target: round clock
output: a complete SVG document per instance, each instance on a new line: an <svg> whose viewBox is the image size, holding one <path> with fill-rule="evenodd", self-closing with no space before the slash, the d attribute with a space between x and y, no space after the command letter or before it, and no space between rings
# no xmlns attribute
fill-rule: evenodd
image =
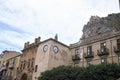
<svg viewBox="0 0 120 80"><path fill-rule="evenodd" d="M43 51L46 52L48 48L48 46L46 44L43 48Z"/></svg>
<svg viewBox="0 0 120 80"><path fill-rule="evenodd" d="M57 53L59 49L58 48L57 46L54 46L53 49L55 53Z"/></svg>

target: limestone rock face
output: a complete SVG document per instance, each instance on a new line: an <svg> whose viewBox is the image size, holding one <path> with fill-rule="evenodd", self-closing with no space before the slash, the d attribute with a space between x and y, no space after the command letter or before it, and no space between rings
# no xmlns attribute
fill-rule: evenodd
<svg viewBox="0 0 120 80"><path fill-rule="evenodd" d="M85 25L84 25L82 38L80 39L83 39L93 36L101 34L105 32L111 31L115 30L113 31L117 31L120 30L120 13L116 14L111 14L106 17L103 17L101 18L97 16L91 16L90 21Z"/></svg>

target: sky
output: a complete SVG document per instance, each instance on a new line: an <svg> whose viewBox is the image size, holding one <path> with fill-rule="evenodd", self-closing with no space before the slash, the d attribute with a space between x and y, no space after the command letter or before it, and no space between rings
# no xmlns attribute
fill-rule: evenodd
<svg viewBox="0 0 120 80"><path fill-rule="evenodd" d="M96 16L104 17L112 13L119 13L119 5L118 0L73 0L0 0L0 53L5 50L11 50L20 51L23 49L24 45L24 43L28 41L31 43L33 43L35 38L40 37L41 37L41 41L43 41L49 38L54 38L57 33L58 36L58 40L63 43L67 45L72 44L78 42L82 34L82 30L84 25L88 22L90 17L98 15Z"/></svg>

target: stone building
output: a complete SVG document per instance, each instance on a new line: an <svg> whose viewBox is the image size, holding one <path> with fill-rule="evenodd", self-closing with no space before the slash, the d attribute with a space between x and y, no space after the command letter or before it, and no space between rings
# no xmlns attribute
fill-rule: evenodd
<svg viewBox="0 0 120 80"><path fill-rule="evenodd" d="M20 57L21 59L21 54L18 55L11 58L6 61L6 72L7 78L11 80L15 80L17 76L18 73L17 73L19 65Z"/></svg>
<svg viewBox="0 0 120 80"><path fill-rule="evenodd" d="M58 41L57 36L53 40L52 38L42 41L40 41L40 37L36 38L34 42L30 44L29 42L25 43L24 48L22 51L23 53L20 60L20 64L18 70L17 80L37 80L37 79L40 75L40 73L62 65L68 65L84 67L92 65L102 64L111 63L120 63L120 13L116 14L111 14L106 17L102 17L94 16L91 17L89 22L83 27L83 34L78 43L70 44L70 46L68 46Z"/></svg>
<svg viewBox="0 0 120 80"><path fill-rule="evenodd" d="M103 17L101 18L97 16L93 16L91 17L89 22L84 26L83 30L83 34L79 42L70 45L71 53L73 54L73 58L72 59L75 66L80 66L85 67L90 65L94 65L104 63L120 63L120 13L116 14L111 14L106 17Z"/></svg>
<svg viewBox="0 0 120 80"><path fill-rule="evenodd" d="M40 75L40 73L45 72L43 71L49 70L62 65L70 65L70 64L72 61L71 57L70 48L66 45L62 43L55 39L49 38L51 39L44 40L46 41L41 42L38 48L38 50L36 54L35 65L35 69L33 75L33 79L31 80L37 80L37 79Z"/></svg>
<svg viewBox="0 0 120 80"><path fill-rule="evenodd" d="M35 64L34 66L35 62L36 55L38 48L38 47L40 43L40 37L36 38L34 42L30 44L29 42L25 43L24 45L24 49L22 51L22 55L20 61L20 63L18 71L17 80L32 80L33 70L34 72L34 68Z"/></svg>
<svg viewBox="0 0 120 80"><path fill-rule="evenodd" d="M8 79L8 75L9 76L7 71L8 69L8 61L9 59L14 57L20 55L20 53L15 51L10 51L7 50L3 51L0 55L0 75L1 77L6 79L7 77Z"/></svg>
<svg viewBox="0 0 120 80"><path fill-rule="evenodd" d="M41 72L43 72L47 70L49 70L55 67L57 67L61 65L68 65L73 62L72 61L69 47L69 46L66 45L62 43L57 40L57 35L54 40L53 38L52 40L52 38L42 41L40 41L40 37L36 38L34 43L32 43L30 44L29 42L25 43L24 48L22 51L23 52L21 57L19 66L18 71L17 80L35 80L39 77Z"/></svg>

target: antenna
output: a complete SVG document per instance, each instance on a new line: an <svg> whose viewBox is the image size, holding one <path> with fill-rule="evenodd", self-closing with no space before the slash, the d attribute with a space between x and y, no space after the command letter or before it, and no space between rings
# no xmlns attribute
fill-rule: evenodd
<svg viewBox="0 0 120 80"><path fill-rule="evenodd" d="M55 40L59 41L58 40L58 35L56 33L55 38Z"/></svg>

